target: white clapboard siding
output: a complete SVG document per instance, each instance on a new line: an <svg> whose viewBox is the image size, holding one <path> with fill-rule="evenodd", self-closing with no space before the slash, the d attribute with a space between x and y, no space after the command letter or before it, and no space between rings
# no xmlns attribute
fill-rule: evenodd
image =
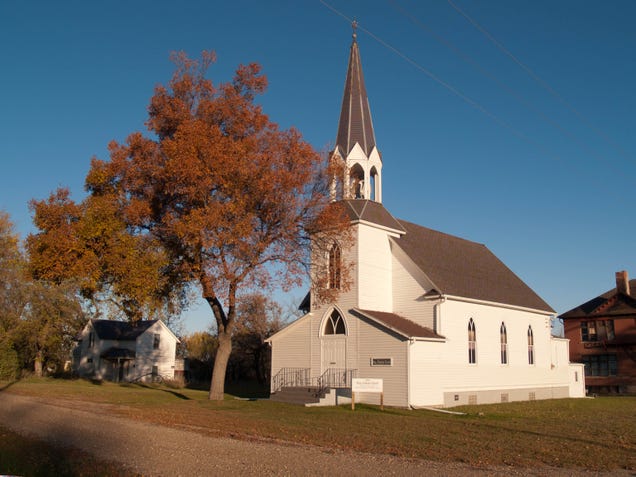
<svg viewBox="0 0 636 477"><path fill-rule="evenodd" d="M358 253L358 307L362 309L390 312L392 311L392 258L388 231L362 224L356 225L359 248Z"/></svg>
<svg viewBox="0 0 636 477"><path fill-rule="evenodd" d="M412 405L455 405L442 395L457 393L463 399L455 404L463 404L464 394L473 394L482 402L499 402L503 393L510 399L528 399L529 393L534 392L537 399L548 397L567 397L570 384L569 368L565 356L564 345L554 344L550 337L549 316L529 311L476 303L448 300L443 304L444 328L447 341L438 352L432 351L438 344L425 342L418 343L412 347L411 366L411 376L423 377L427 385L414 379L411 389ZM477 340L477 362L473 364L468 363L468 321L471 317L475 323ZM502 321L506 324L507 334L508 364L501 364L500 328ZM534 337L534 364L529 364L527 332L529 324L532 326ZM514 394L513 390L519 390L518 396Z"/></svg>
<svg viewBox="0 0 636 477"><path fill-rule="evenodd" d="M393 255L392 257L393 279L392 287L393 293L393 312L422 326L435 330L435 308L436 302L431 300L424 300L423 295L433 287L421 271L403 251L392 242Z"/></svg>
<svg viewBox="0 0 636 477"><path fill-rule="evenodd" d="M384 396L384 404L391 406L402 407L408 406L407 385L407 353L408 341L404 338L393 333L367 320L357 319L359 328L358 369L358 377L367 378L383 378ZM356 401L379 404L381 395L373 393L362 393L356 396ZM371 358L391 358L392 366L371 366Z"/></svg>
<svg viewBox="0 0 636 477"><path fill-rule="evenodd" d="M310 357L311 341L311 315L306 315L287 327L279 338L271 341L272 351L272 361L271 368L272 376L275 376L282 368L310 368L311 364Z"/></svg>
<svg viewBox="0 0 636 477"><path fill-rule="evenodd" d="M444 362L444 351L446 344L442 342L438 342L414 341L409 347L410 401L411 406L433 406L442 405L443 401L443 386L448 370Z"/></svg>
<svg viewBox="0 0 636 477"><path fill-rule="evenodd" d="M136 344L135 375L138 377L147 376L145 379L151 379L150 375L153 370L153 366L157 366L157 374L164 378L170 379L174 378L174 374L176 351L176 338L163 323L158 321L143 333L137 337ZM154 334L160 334L159 347L154 349Z"/></svg>

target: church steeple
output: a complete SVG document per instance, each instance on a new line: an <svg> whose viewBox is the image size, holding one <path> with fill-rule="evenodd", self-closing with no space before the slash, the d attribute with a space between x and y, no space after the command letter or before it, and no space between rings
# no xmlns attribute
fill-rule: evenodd
<svg viewBox="0 0 636 477"><path fill-rule="evenodd" d="M357 24L353 22L353 39L350 49L350 55L339 122L336 145L341 148L342 155L348 155L357 142L368 157L375 145L375 138L368 99L364 81L356 31Z"/></svg>
<svg viewBox="0 0 636 477"><path fill-rule="evenodd" d="M334 198L357 199L370 199L381 203L381 174L382 162L377 148L365 83L362 68L356 33L357 23L353 21L353 35L338 127L335 149L331 158L339 158L344 161L346 170L342 189L342 197Z"/></svg>

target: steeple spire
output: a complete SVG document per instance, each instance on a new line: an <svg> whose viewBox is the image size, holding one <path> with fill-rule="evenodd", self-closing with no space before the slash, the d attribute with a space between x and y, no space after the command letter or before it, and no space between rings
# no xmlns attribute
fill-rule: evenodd
<svg viewBox="0 0 636 477"><path fill-rule="evenodd" d="M353 21L352 25L353 31L352 40L335 148L330 160L339 161L345 168L342 178L333 177L331 196L333 200L346 199L365 199L382 203L382 180L381 176L382 166L382 161L376 145L369 104L363 76L360 55L357 42L357 22Z"/></svg>
<svg viewBox="0 0 636 477"><path fill-rule="evenodd" d="M368 157L376 144L369 104L366 91L357 41L357 22L353 21L352 26L353 30L349 61L336 142L336 146L340 148L342 153L346 158L357 142Z"/></svg>

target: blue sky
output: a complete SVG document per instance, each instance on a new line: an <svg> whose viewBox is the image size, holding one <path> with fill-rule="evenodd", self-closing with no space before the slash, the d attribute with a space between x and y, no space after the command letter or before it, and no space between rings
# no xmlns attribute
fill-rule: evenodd
<svg viewBox="0 0 636 477"><path fill-rule="evenodd" d="M33 231L27 204L31 198L44 198L58 186L69 186L78 201L83 197L83 183L92 155L106 160L109 140L123 141L130 132L145 129L146 109L155 85L166 82L172 73L169 52L182 50L195 57L204 49L215 50L219 59L208 74L216 82L229 80L238 63L261 62L269 79L269 90L259 100L271 118L285 128L294 126L319 150L331 146L335 137L352 31L345 17L356 18L360 25L358 38L377 139L383 158L383 202L396 217L485 244L560 313L614 286L614 271L625 269L636 278L636 225L633 209L636 187L636 31L633 27L636 5L634 1L534 0L329 1L332 10L319 1L151 2L41 2L8 0L0 3L0 165L0 208L9 213L22 237ZM185 320L186 330L204 329L211 321L205 307L194 307Z"/></svg>

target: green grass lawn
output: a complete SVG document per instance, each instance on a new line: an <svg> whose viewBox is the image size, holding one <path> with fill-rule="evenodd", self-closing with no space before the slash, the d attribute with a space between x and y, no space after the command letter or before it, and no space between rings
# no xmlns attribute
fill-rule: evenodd
<svg viewBox="0 0 636 477"><path fill-rule="evenodd" d="M97 384L79 380L29 379L0 387L6 392L64 400L63 405L81 407L93 403L114 405L118 415L176 427L186 427L208 435L230 436L245 439L269 439L311 444L331 448L346 449L444 461L459 461L478 466L491 465L509 465L525 467L544 465L595 470L636 469L636 397L613 397L540 401L455 408L467 414L460 416L421 410L386 409L381 412L377 406L357 405L354 412L349 407L307 408L262 400L253 401L239 400L228 394L223 402L207 401L207 391L135 385Z"/></svg>

